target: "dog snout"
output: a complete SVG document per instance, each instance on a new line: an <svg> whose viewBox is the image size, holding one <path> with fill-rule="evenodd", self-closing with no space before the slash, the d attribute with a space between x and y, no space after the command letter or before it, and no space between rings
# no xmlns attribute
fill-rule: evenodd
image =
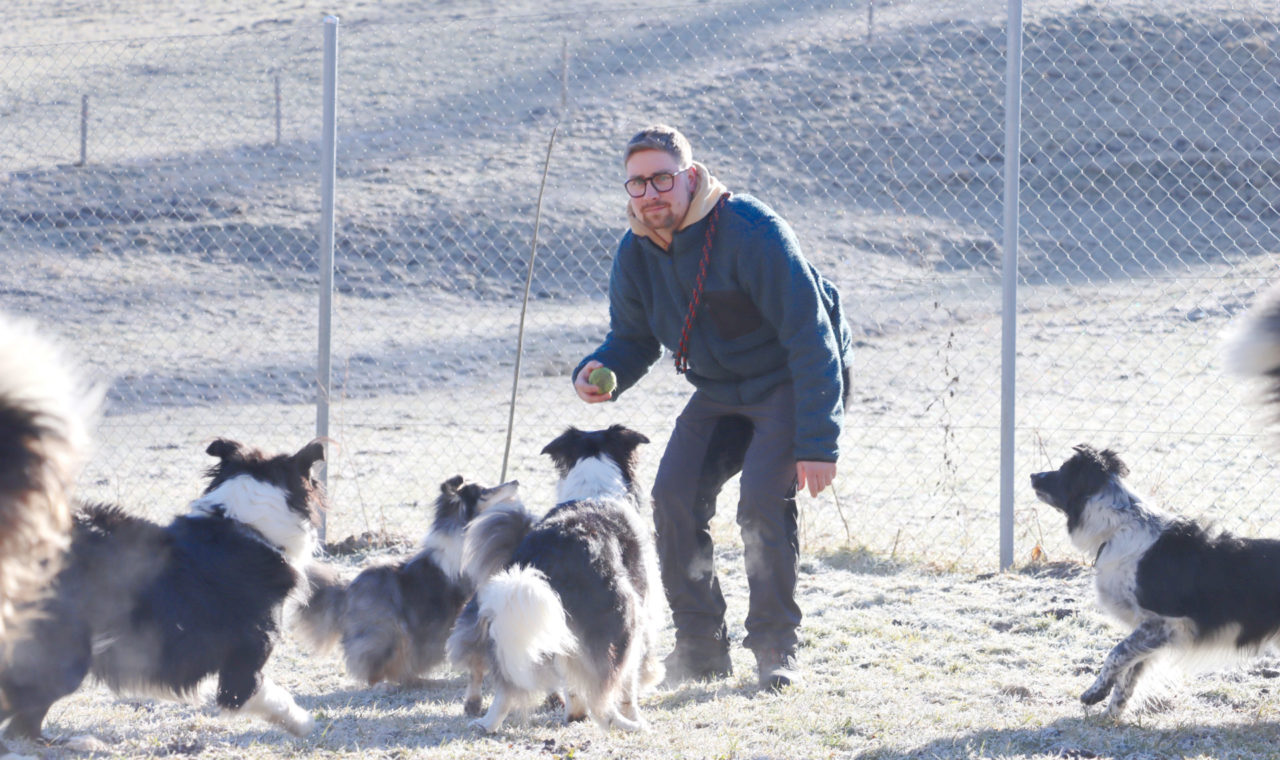
<svg viewBox="0 0 1280 760"><path fill-rule="evenodd" d="M1063 495L1061 491L1061 482L1058 471L1048 471L1044 472L1034 473L1030 476L1032 487L1036 496L1039 500L1059 509L1063 509Z"/></svg>

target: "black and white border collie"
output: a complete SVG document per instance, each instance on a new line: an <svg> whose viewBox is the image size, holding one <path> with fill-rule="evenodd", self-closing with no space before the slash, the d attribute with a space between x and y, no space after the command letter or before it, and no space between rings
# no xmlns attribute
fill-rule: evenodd
<svg viewBox="0 0 1280 760"><path fill-rule="evenodd" d="M322 443L312 442L293 455L269 456L225 438L210 443L206 452L220 460L207 472L210 480L204 494L190 504L189 512L162 526L107 505L86 505L75 515L69 551L48 598L42 601L29 635L16 640L0 672L0 719L9 719L6 736L40 739L45 716L53 703L75 691L90 672L114 691L179 699L192 696L207 677L217 676L216 704L225 709L262 717L301 737L312 729L313 720L288 693L261 674L279 635L283 607L305 580L305 569L315 549L315 521L323 504L323 492L309 474L313 464L324 457Z"/></svg>
<svg viewBox="0 0 1280 760"><path fill-rule="evenodd" d="M1113 450L1080 445L1059 469L1032 474L1031 482L1038 499L1065 513L1071 543L1095 559L1095 584L1100 602L1105 610L1133 631L1109 652L1095 681L1079 698L1086 705L1094 705L1111 695L1105 714L1114 720L1124 713L1140 677L1161 653L1196 660L1211 656L1255 654L1280 638L1280 540L1237 537L1224 532L1212 533L1194 521L1172 517L1153 508L1123 483L1129 470Z"/></svg>
<svg viewBox="0 0 1280 760"><path fill-rule="evenodd" d="M344 583L330 566L317 564L311 569L312 597L298 616L298 635L319 652L328 650L340 641L348 674L370 685L386 681L412 686L444 660L446 638L473 589L461 571L464 532L476 515L498 506L519 506L518 482L512 481L490 489L456 476L443 482L434 506L433 524L415 555L400 562L376 565L366 568L349 584Z"/></svg>
<svg viewBox="0 0 1280 760"><path fill-rule="evenodd" d="M571 427L541 451L551 456L559 476L556 505L538 521L522 510L500 508L483 515L469 528L464 549L465 573L483 581L460 617L447 646L454 666L472 669L472 683L467 695L467 712L479 713L479 681L485 668L494 675L495 695L488 712L474 724L487 732L497 731L512 709L527 707L549 692L558 692L564 704L566 721L592 717L600 726L636 730L646 727L636 704L642 689L662 679L662 666L653 653L663 596L651 532L642 522L635 479L636 451L646 436L616 424L605 430L585 432Z"/></svg>

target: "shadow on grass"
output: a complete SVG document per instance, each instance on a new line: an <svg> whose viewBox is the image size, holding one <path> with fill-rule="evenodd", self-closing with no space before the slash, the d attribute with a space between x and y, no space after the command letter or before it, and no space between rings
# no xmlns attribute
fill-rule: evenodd
<svg viewBox="0 0 1280 760"><path fill-rule="evenodd" d="M910 563L876 554L864 547L843 546L830 550L816 552L811 556L831 568L858 574L880 576L888 576L895 575L910 567Z"/></svg>
<svg viewBox="0 0 1280 760"><path fill-rule="evenodd" d="M296 697L299 705L313 713L317 726L310 736L296 741L315 750L353 750L373 748L412 750L441 747L457 743L495 742L496 754L515 745L551 753L573 752L573 745L557 746L557 739L539 736L539 732L560 730L565 727L562 704L546 702L523 711L513 711L495 734L487 734L472 725L475 718L462 712L467 680L465 676L431 679L413 686L390 686L385 684L364 688L353 684L350 688L318 695ZM263 733L245 731L240 740L266 739ZM492 688L485 687L483 710L487 710L492 700ZM642 709L652 710L656 705L651 695L642 702ZM488 757L489 747L481 744L482 755Z"/></svg>
<svg viewBox="0 0 1280 760"><path fill-rule="evenodd" d="M1009 728L981 730L938 739L913 747L885 747L853 755L854 760L900 760L904 758L928 758L940 760L980 757L1005 758L1092 758L1137 757L1182 758L1222 757L1276 757L1275 747L1280 746L1280 724L1272 721L1226 725L1181 725L1175 728L1150 728L1142 726L1140 719L1128 718L1117 724L1099 715L1063 718L1038 728Z"/></svg>
<svg viewBox="0 0 1280 760"><path fill-rule="evenodd" d="M314 696L298 696L298 703L317 718L313 735L295 742L316 749L395 748L410 750L489 740L508 745L513 741L536 748L540 731L556 731L565 727L560 708L541 705L522 713L513 712L498 732L489 736L471 725L473 718L462 713L466 677L433 680L421 688L356 687ZM641 710L651 716L680 709L688 705L718 701L733 696L754 696L760 691L753 678L684 683L673 688L659 687L642 699ZM259 725L240 724L241 733L231 741L252 743L289 740L288 735L266 729ZM493 692L486 688L484 709L488 708Z"/></svg>
<svg viewBox="0 0 1280 760"><path fill-rule="evenodd" d="M671 688L659 687L659 691L650 695L644 701L651 709L664 710L675 710L691 704L719 701L729 696L752 696L760 692L760 688L753 679L738 679L688 682Z"/></svg>
<svg viewBox="0 0 1280 760"><path fill-rule="evenodd" d="M1079 561L1067 560L1068 561L1036 562L1017 568L1016 573L1034 578L1070 579L1091 572L1092 567Z"/></svg>

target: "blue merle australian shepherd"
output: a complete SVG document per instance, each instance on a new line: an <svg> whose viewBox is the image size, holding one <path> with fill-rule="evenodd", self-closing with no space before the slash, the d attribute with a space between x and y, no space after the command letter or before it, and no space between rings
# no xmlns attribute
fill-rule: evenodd
<svg viewBox="0 0 1280 760"><path fill-rule="evenodd" d="M636 702L643 688L661 679L662 669L654 654L655 632L660 619L662 594L651 532L642 519L635 479L636 449L647 437L617 424L607 429L587 432L571 427L542 451L552 458L559 476L556 505L539 520L520 508L490 510L470 526L464 546L464 572L479 581L477 594L464 610L447 644L453 664L473 672L466 705L468 714L479 713L481 676L487 670L492 674L496 693L488 711L475 725L489 732L497 730L512 709L526 707L549 692L560 694L568 721L591 717L601 726L635 730L645 727Z"/></svg>
<svg viewBox="0 0 1280 760"><path fill-rule="evenodd" d="M261 673L278 638L283 608L301 584L315 544L315 521L324 499L309 470L323 455L323 446L315 441L292 455L269 456L230 440L218 439L206 451L216 458L205 493L190 504L189 512L163 526L100 503L81 507L74 517L69 550L27 634L13 643L0 670L0 720L9 719L6 735L39 739L46 714L56 701L74 692L89 673L117 692L174 698L190 697L207 677L217 677L216 704L225 709L263 717L300 736L309 733L314 721L290 696Z"/></svg>
<svg viewBox="0 0 1280 760"><path fill-rule="evenodd" d="M513 481L489 489L457 475L443 482L434 506L433 523L416 554L401 561L376 564L364 569L348 585L331 567L318 563L311 567L312 596L299 613L297 633L316 650L324 652L340 642L347 671L353 678L370 685L385 681L412 686L445 659L445 642L459 613L474 589L461 570L464 534L474 517L498 506L518 507L518 482Z"/></svg>
<svg viewBox="0 0 1280 760"><path fill-rule="evenodd" d="M1280 540L1239 537L1155 510L1123 482L1129 470L1114 451L1081 444L1060 468L1030 476L1037 497L1065 514L1072 544L1096 559L1096 587L1102 607L1133 631L1109 652L1095 681L1079 698L1088 706L1110 697L1105 713L1117 719L1128 705L1140 676L1163 654L1189 661L1251 655L1280 642ZM1228 362L1238 374L1254 377L1265 384L1265 402L1280 403L1280 290L1271 290L1235 327L1228 346Z"/></svg>

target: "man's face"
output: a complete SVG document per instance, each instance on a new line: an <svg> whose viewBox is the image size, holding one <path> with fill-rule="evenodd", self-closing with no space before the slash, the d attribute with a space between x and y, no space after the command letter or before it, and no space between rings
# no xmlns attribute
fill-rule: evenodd
<svg viewBox="0 0 1280 760"><path fill-rule="evenodd" d="M690 168L682 174L674 156L660 150L643 150L632 154L626 161L626 179L645 178L664 172L676 175L673 187L665 192L658 192L651 183L647 183L643 196L630 198L632 210L651 229L673 233L680 225L688 211L693 190L696 185L696 168Z"/></svg>

